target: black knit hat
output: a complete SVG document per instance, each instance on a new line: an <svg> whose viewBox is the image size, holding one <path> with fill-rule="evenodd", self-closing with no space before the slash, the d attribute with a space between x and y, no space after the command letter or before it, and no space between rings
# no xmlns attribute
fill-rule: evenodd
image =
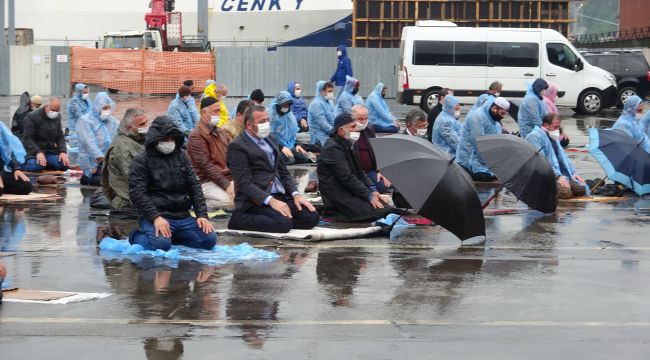
<svg viewBox="0 0 650 360"><path fill-rule="evenodd" d="M211 97L205 97L201 100L200 107L201 110L214 104L218 102L219 101L215 98L210 96Z"/></svg>
<svg viewBox="0 0 650 360"><path fill-rule="evenodd" d="M335 135L339 128L348 124L354 122L354 121L350 113L341 113L335 118L333 130L332 134Z"/></svg>

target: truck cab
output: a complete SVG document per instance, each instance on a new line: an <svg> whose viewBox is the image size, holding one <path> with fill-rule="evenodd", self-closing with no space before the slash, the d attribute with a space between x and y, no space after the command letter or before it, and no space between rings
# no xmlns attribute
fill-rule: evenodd
<svg viewBox="0 0 650 360"><path fill-rule="evenodd" d="M124 31L104 33L104 39L103 48L112 49L150 50L157 51L163 51L163 45L161 35L158 30L146 30L142 31Z"/></svg>

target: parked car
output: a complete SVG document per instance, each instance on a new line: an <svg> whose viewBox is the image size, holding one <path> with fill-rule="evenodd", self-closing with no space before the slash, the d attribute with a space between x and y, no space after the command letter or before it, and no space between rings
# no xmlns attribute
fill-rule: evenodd
<svg viewBox="0 0 650 360"><path fill-rule="evenodd" d="M605 70L613 74L616 78L618 87L617 106L622 107L624 101L630 96L637 95L644 99L650 95L650 65L645 57L642 49L598 49L594 50L581 50L584 57L588 62Z"/></svg>
<svg viewBox="0 0 650 360"><path fill-rule="evenodd" d="M403 27L400 54L400 68L398 83L398 99L402 104L419 105L426 111L437 103L436 92L443 88L453 89L456 96L464 103L473 103L477 96L485 92L492 81L498 80L504 84L503 96L510 99L523 98L528 84L541 77L556 84L559 90L557 104L570 107L581 113L593 114L615 104L617 92L615 77L606 71L587 62L564 36L558 32L550 29L480 28L458 27L455 23L436 21L418 21L415 26Z"/></svg>

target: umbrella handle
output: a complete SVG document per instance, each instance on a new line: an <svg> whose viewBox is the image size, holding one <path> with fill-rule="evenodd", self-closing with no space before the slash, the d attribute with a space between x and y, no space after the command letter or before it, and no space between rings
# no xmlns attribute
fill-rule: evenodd
<svg viewBox="0 0 650 360"><path fill-rule="evenodd" d="M604 184L607 178L607 176L605 176L602 180L595 185L594 186L591 190L590 188L590 190L593 195L593 192Z"/></svg>
<svg viewBox="0 0 650 360"><path fill-rule="evenodd" d="M492 201L503 189L503 186L500 186L496 192L489 198L486 201L482 206L482 210L486 209Z"/></svg>

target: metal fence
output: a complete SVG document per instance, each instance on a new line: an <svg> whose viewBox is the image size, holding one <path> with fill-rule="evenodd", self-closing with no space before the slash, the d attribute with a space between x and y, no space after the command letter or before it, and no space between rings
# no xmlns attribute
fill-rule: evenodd
<svg viewBox="0 0 650 360"><path fill-rule="evenodd" d="M318 80L329 80L337 67L336 48L296 47L283 47L271 52L264 48L248 47L244 48L226 47L215 49L216 57L216 82L226 84L229 88L229 96L248 96L252 90L259 88L268 96L272 96L285 89L290 81L295 80L302 84L304 96L314 96L315 90L315 85ZM382 82L388 86L388 97L394 97L396 93L397 78L396 74L399 57L399 49L381 49L353 48L348 50L348 54L352 62L354 77L360 80L361 86L359 94L365 97L373 90L377 83Z"/></svg>
<svg viewBox="0 0 650 360"><path fill-rule="evenodd" d="M584 46L592 44L606 43L627 41L634 40L646 39L650 38L650 26L645 28L636 28L628 30L595 34L589 34L576 36L573 40L573 44L576 46Z"/></svg>

